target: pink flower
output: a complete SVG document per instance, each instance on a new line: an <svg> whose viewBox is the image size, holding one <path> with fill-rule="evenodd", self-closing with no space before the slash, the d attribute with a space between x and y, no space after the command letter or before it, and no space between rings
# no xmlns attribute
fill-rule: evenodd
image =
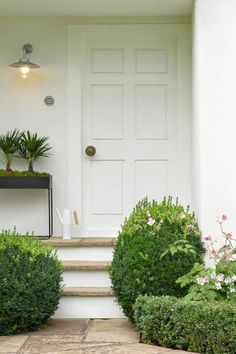
<svg viewBox="0 0 236 354"><path fill-rule="evenodd" d="M198 277L196 280L196 282L197 284L202 286L208 284L209 282L209 278L207 277Z"/></svg>
<svg viewBox="0 0 236 354"><path fill-rule="evenodd" d="M206 236L203 238L205 242L206 241L212 241L212 237L209 235L207 236Z"/></svg>
<svg viewBox="0 0 236 354"><path fill-rule="evenodd" d="M150 227L151 226L155 224L155 219L151 218L150 217L147 223Z"/></svg>
<svg viewBox="0 0 236 354"><path fill-rule="evenodd" d="M224 213L221 218L223 221L227 220L227 217Z"/></svg>
<svg viewBox="0 0 236 354"><path fill-rule="evenodd" d="M219 274L216 279L219 281L224 281L225 275L223 274Z"/></svg>
<svg viewBox="0 0 236 354"><path fill-rule="evenodd" d="M216 251L213 249L210 251L212 256L215 256L216 255Z"/></svg>
<svg viewBox="0 0 236 354"><path fill-rule="evenodd" d="M179 215L180 219L184 219L186 215L184 212L181 212Z"/></svg>
<svg viewBox="0 0 236 354"><path fill-rule="evenodd" d="M190 224L189 223L188 228L190 231L193 230L193 226L194 225Z"/></svg>
<svg viewBox="0 0 236 354"><path fill-rule="evenodd" d="M224 234L227 239L231 239L232 237L232 233L230 232L228 233L226 233Z"/></svg>

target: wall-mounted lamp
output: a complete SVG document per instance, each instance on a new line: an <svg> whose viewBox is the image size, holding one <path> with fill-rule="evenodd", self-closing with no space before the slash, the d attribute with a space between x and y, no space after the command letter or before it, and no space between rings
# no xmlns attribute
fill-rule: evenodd
<svg viewBox="0 0 236 354"><path fill-rule="evenodd" d="M41 67L31 62L26 56L26 54L28 54L32 53L33 49L32 45L30 44L25 44L23 47L23 57L19 59L19 61L8 66L11 66L9 67L19 68L21 73L22 73L22 78L26 79L27 77L27 75L30 71L30 69L33 69Z"/></svg>

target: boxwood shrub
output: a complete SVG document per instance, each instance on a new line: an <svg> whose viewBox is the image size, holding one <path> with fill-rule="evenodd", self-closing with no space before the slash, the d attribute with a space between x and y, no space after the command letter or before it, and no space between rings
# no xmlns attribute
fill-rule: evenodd
<svg viewBox="0 0 236 354"><path fill-rule="evenodd" d="M142 341L165 347L182 349L195 352L211 354L223 354L227 353L236 354L236 304L232 302L222 302L218 301L206 302L188 302L182 299L167 296L159 297L143 295L138 297L134 307L135 314L134 315L136 328L140 332Z"/></svg>
<svg viewBox="0 0 236 354"><path fill-rule="evenodd" d="M201 240L200 232L193 214L189 213L189 209L178 204L178 201L174 202L169 198L160 203L153 201L151 202L146 198L137 204L131 215L124 223L121 228L114 250L113 260L110 269L110 275L114 292L126 316L132 321L133 319L133 311L132 307L138 295L143 294L158 295L173 295L179 297L183 296L188 293L188 288L182 288L175 282L179 277L191 270L195 262L202 262L204 250Z"/></svg>
<svg viewBox="0 0 236 354"><path fill-rule="evenodd" d="M53 315L57 308L62 291L61 280L62 282L62 266L51 247L44 244L33 236L23 236L16 233L16 231L2 231L0 234L0 335L5 335L12 334L29 330L35 330L43 324Z"/></svg>

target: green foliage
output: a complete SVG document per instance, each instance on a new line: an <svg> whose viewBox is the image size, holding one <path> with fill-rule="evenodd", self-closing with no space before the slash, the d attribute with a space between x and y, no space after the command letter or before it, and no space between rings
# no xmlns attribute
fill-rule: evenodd
<svg viewBox="0 0 236 354"><path fill-rule="evenodd" d="M138 297L134 307L135 314L134 316L136 328L141 334L142 341L152 343L161 346L186 350L196 352L210 354L236 354L236 306L235 302L186 302L181 299L173 297L158 297L145 295Z"/></svg>
<svg viewBox="0 0 236 354"><path fill-rule="evenodd" d="M236 261L229 262L225 261L217 264L215 269L210 268L206 268L198 263L196 263L191 271L181 277L176 281L182 288L190 285L188 292L188 294L183 298L187 301L191 301L218 300L236 300Z"/></svg>
<svg viewBox="0 0 236 354"><path fill-rule="evenodd" d="M110 275L114 291L118 301L127 317L132 321L133 319L133 311L132 307L138 295L142 294L163 295L174 295L178 297L186 295L188 289L181 288L179 284L176 284L176 280L191 269L195 262L202 262L203 254L204 250L200 238L200 232L195 220L194 215L190 214L188 208L186 210L177 202L173 203L171 198L165 199L160 205L155 201L149 202L146 198L138 203L130 217L124 223L118 237L114 250L113 260L110 269Z"/></svg>
<svg viewBox="0 0 236 354"><path fill-rule="evenodd" d="M213 300L236 300L236 252L235 241L231 232L225 232L223 226L228 217L224 213L221 217L216 217L224 240L224 245L217 249L217 239L213 239L210 235L204 237L207 251L209 258L213 260L214 264L214 268L206 268L202 265L196 263L191 271L179 278L177 282L182 288L188 285L189 289L188 293L185 297L186 301L192 300L196 301Z"/></svg>
<svg viewBox="0 0 236 354"><path fill-rule="evenodd" d="M18 151L19 157L26 159L28 162L28 170L33 173L33 163L41 157L49 157L49 153L48 153L51 149L51 148L47 142L48 141L48 137L39 137L37 133L31 134L28 130L26 133L24 132L21 137L20 144Z"/></svg>
<svg viewBox="0 0 236 354"><path fill-rule="evenodd" d="M14 157L15 157L19 147L19 143L21 138L21 133L16 129L12 130L14 131L8 131L5 135L1 135L0 138L0 152L2 157L2 161L6 168L6 172L7 170L8 172L12 171L11 166L12 161Z"/></svg>
<svg viewBox="0 0 236 354"><path fill-rule="evenodd" d="M57 308L62 292L61 282L62 280L62 266L55 253L51 247L44 244L33 236L23 235L19 235L15 230L12 232L8 230L0 232L0 335L7 335L21 332L29 330L34 330L38 328L43 324L53 315Z"/></svg>

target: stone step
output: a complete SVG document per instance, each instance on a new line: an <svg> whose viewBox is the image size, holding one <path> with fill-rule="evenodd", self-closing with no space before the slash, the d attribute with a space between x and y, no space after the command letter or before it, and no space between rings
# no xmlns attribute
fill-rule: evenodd
<svg viewBox="0 0 236 354"><path fill-rule="evenodd" d="M57 318L122 318L125 316L117 303L111 287L111 281L109 277L108 268L113 256L113 249L116 238L112 237L79 237L68 240L64 240L58 237L52 237L51 239L44 242L53 246L56 250L57 254L63 265L63 282L64 284L63 295L60 301L60 305L54 317Z"/></svg>
<svg viewBox="0 0 236 354"><path fill-rule="evenodd" d="M114 237L75 237L69 240L65 240L61 237L54 237L54 236L47 240L42 241L53 246L54 247L70 247L68 248L75 247L113 247L115 243L116 238Z"/></svg>
<svg viewBox="0 0 236 354"><path fill-rule="evenodd" d="M111 281L107 270L67 270L63 271L63 282L66 287L110 287L111 285Z"/></svg>
<svg viewBox="0 0 236 354"><path fill-rule="evenodd" d="M87 297L105 297L114 296L112 289L108 287L65 287L63 290L63 296L68 296Z"/></svg>
<svg viewBox="0 0 236 354"><path fill-rule="evenodd" d="M62 261L64 271L76 271L87 270L91 271L102 270L108 270L108 268L110 264L110 262L106 261L89 261L85 260L81 261L64 261L66 260Z"/></svg>
<svg viewBox="0 0 236 354"><path fill-rule="evenodd" d="M108 269L110 262L106 261L89 261L85 260L83 261L62 261L63 267L63 282L65 286L70 288L75 287L111 287L111 281L109 276Z"/></svg>
<svg viewBox="0 0 236 354"><path fill-rule="evenodd" d="M111 261L113 257L113 249L116 239L113 237L75 237L70 240L65 240L62 238L56 237L52 237L51 239L43 241L46 244L53 246L57 251L58 258L63 261Z"/></svg>
<svg viewBox="0 0 236 354"><path fill-rule="evenodd" d="M121 309L113 296L71 296L63 296L60 300L59 307L54 316L54 318L66 318L64 319L73 318L119 318L123 318L125 317Z"/></svg>

